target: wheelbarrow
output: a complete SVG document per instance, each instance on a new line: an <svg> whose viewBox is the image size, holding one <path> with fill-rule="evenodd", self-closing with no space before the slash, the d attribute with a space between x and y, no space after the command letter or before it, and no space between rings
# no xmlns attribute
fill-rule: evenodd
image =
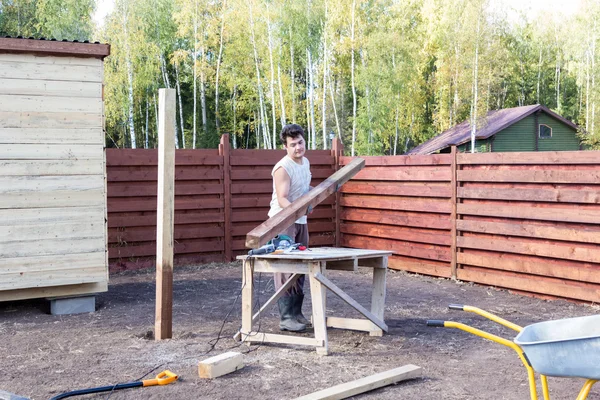
<svg viewBox="0 0 600 400"><path fill-rule="evenodd" d="M592 387L600 378L600 315L595 315L542 322L522 327L476 307L452 304L449 309L473 312L520 333L511 341L464 324L450 321L434 320L427 320L427 326L459 329L503 345L512 349L516 352L527 370L529 383L531 400L537 400L537 392L535 378L535 371L541 375L542 390L544 400L551 400L546 376L561 377L576 377L587 379L576 400L586 400Z"/></svg>

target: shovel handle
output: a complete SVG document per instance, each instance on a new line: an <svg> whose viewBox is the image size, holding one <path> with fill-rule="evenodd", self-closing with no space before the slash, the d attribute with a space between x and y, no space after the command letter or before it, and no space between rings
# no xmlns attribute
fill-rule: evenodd
<svg viewBox="0 0 600 400"><path fill-rule="evenodd" d="M167 385L177 380L179 376L169 370L165 370L157 375L155 379L145 380L142 382L144 387L150 386L161 385Z"/></svg>

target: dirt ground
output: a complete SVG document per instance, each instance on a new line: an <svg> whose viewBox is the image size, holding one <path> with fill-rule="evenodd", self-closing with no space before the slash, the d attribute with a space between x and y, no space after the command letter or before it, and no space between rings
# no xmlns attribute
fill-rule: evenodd
<svg viewBox="0 0 600 400"><path fill-rule="evenodd" d="M96 313L55 317L46 313L47 304L44 300L0 303L0 347L2 376L0 389L35 399L46 399L66 391L133 381L152 371L151 376L166 368L180 375L179 381L167 386L130 389L75 398L122 399L288 399L407 364L414 364L423 367L423 378L400 383L355 397L362 399L497 399L520 400L529 398L526 373L517 356L512 350L457 330L425 327L426 319L450 319L466 323L508 338L513 338L515 333L473 314L446 309L450 302L475 305L521 325L547 320L599 313L599 308L562 301L548 301L516 295L503 290L393 271L388 274L385 319L391 331L380 338L353 331L329 329L330 356L322 357L308 347L279 345L239 346L231 338L240 326L240 300L232 307L241 288L241 265L234 263L180 267L175 270L174 282L173 339L157 342L152 339L154 320L154 270L112 274L108 292L98 295ZM199 379L197 372L197 361L233 349L245 353L245 369L213 380ZM370 270L355 272L330 272L330 278L366 307L370 301ZM575 399L582 383L581 379L549 378L553 399ZM327 307L329 315L360 317L352 310L329 292ZM261 320L260 331L278 332L278 313L274 308ZM260 278L259 300L265 301L273 292L272 278L263 274ZM212 351L209 342L216 338L222 326L221 338ZM589 399L600 399L599 387L593 389ZM310 312L310 301L306 301L305 314ZM230 317L222 324L230 309Z"/></svg>

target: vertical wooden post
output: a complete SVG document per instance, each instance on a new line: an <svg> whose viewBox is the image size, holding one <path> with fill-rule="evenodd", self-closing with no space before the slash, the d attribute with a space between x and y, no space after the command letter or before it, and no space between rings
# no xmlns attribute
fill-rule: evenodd
<svg viewBox="0 0 600 400"><path fill-rule="evenodd" d="M219 153L223 158L223 176L224 198L224 250L225 252L224 256L225 262L229 262L233 261L232 248L232 235L231 216L232 212L231 207L231 185L230 162L230 149L229 134L222 134L219 147Z"/></svg>
<svg viewBox="0 0 600 400"><path fill-rule="evenodd" d="M457 245L456 247L457 239L457 190L457 150L456 146L451 146L451 187L452 192L451 205L452 209L450 219L451 217L451 275L452 279L457 279Z"/></svg>
<svg viewBox="0 0 600 400"><path fill-rule="evenodd" d="M326 288L315 278L315 274L325 272L322 268L322 263L317 261L309 263L309 280L311 293L312 307L312 316L315 338L323 341L323 346L317 347L316 350L318 355L328 355L328 340L326 322Z"/></svg>
<svg viewBox="0 0 600 400"><path fill-rule="evenodd" d="M172 337L173 262L174 231L174 175L175 153L174 142L176 118L175 89L159 89L159 118L158 141L158 180L157 203L157 241L156 264L156 302L155 325L155 340L167 339Z"/></svg>
<svg viewBox="0 0 600 400"><path fill-rule="evenodd" d="M341 212L340 207L340 199L341 195L338 190L335 194L335 246L340 248L340 216ZM342 154L343 150L343 145L338 137L335 137L332 143L332 148L331 152L334 159L334 165L335 172L341 168L340 163L340 158Z"/></svg>

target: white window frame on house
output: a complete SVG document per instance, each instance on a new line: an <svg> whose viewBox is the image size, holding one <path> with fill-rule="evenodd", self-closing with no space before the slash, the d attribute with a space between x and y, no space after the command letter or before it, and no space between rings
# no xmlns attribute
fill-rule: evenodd
<svg viewBox="0 0 600 400"><path fill-rule="evenodd" d="M552 127L548 126L550 125L543 124L539 124L538 127L538 138L543 139L547 139L552 138ZM541 128L542 126L547 127L550 131L550 136L541 136Z"/></svg>

